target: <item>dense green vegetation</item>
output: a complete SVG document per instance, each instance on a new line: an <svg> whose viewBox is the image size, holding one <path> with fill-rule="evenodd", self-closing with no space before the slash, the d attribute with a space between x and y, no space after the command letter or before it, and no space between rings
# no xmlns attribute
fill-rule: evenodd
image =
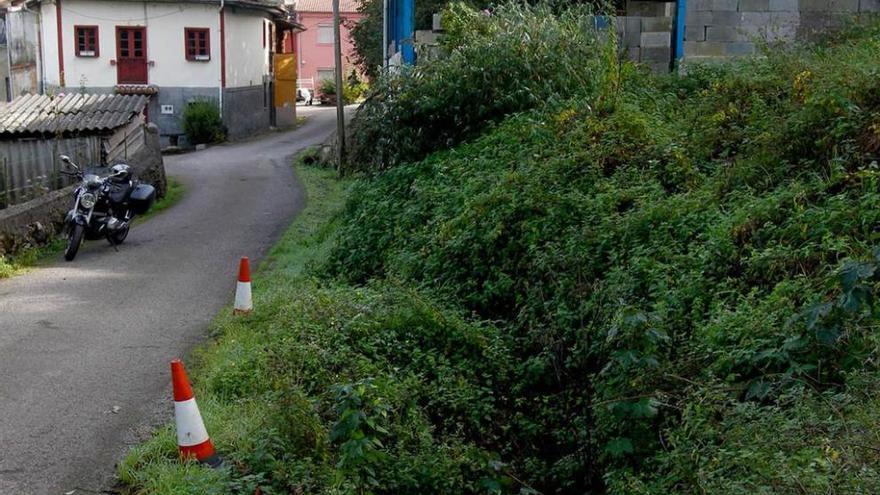
<svg viewBox="0 0 880 495"><path fill-rule="evenodd" d="M181 125L191 144L206 144L218 142L225 140L226 131L216 102L212 100L198 100L189 103L185 106L181 120Z"/></svg>
<svg viewBox="0 0 880 495"><path fill-rule="evenodd" d="M361 163L368 173L352 182L334 182L331 172L299 167L311 199L306 214L296 221L255 280L257 314L240 320L224 313L216 323L217 341L199 351L193 377L209 430L228 463L221 472L178 462L171 427L133 452L119 470L123 480L145 493L317 493L331 494L594 493L637 494L701 493L750 494L874 493L880 491L878 317L874 295L880 287L880 165L880 26L870 24L815 46L781 51L723 66L691 67L683 77L656 77L606 55L616 51L587 38L554 57L576 56L589 72L569 71L567 78L593 77L576 92L475 114L466 133L431 123L459 146L409 144L396 157ZM443 112L436 98L442 84L402 81L409 109ZM503 61L509 73L533 57L526 41L518 57L494 58L457 48L473 66ZM490 20L463 34L461 47L498 35ZM538 8L521 10L525 25L558 26ZM536 76L534 94L563 81ZM392 119L384 133L413 138ZM573 67L567 58L531 67Z"/></svg>
<svg viewBox="0 0 880 495"><path fill-rule="evenodd" d="M499 121L511 113L533 108L577 94L592 94L602 84L614 64L606 64L601 55L603 51L615 54L613 47L599 43L586 7L573 7L557 15L546 3L533 7L508 4L496 8L491 17L456 2L444 12L446 56L437 61L408 70L406 76L385 78L374 81L373 92L358 112L348 152L351 170L376 170L424 157L427 153L446 148L482 132L487 124Z"/></svg>
<svg viewBox="0 0 880 495"><path fill-rule="evenodd" d="M595 93L512 117L476 141L388 171L357 187L332 258L331 273L357 285L381 278L418 288L498 326L512 341L513 369L495 379L499 400L474 441L500 454L518 476L544 492L598 490L617 492L799 493L877 491L877 450L864 442L878 434L875 398L877 335L873 299L880 214L877 156L880 125L879 43L876 26L830 42L827 47L772 53L766 58L717 67L693 67L684 78L654 78L623 65L618 86L600 86Z"/></svg>
<svg viewBox="0 0 880 495"><path fill-rule="evenodd" d="M371 80L379 79L383 52L382 47L383 7L385 0L362 0L357 11L363 16L356 22L350 21L347 26L350 30L354 49L352 55L355 63L360 71ZM431 30L433 23L433 14L441 12L450 0L423 0L415 3L415 29L420 30ZM489 4L484 0L479 0L471 3L482 7Z"/></svg>

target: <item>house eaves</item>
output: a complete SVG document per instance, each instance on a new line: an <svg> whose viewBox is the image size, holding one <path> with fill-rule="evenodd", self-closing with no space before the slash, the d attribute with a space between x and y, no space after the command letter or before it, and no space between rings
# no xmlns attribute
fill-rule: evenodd
<svg viewBox="0 0 880 495"><path fill-rule="evenodd" d="M261 11L283 19L287 17L287 12L281 1L269 0L222 0L187 0L183 1L165 0L149 0L153 3L162 3L175 4L186 3L216 5L219 8L221 4L232 7ZM13 0L12 5L20 5L24 4L28 6L39 4L50 0ZM104 1L129 2L143 4L144 0L100 0Z"/></svg>

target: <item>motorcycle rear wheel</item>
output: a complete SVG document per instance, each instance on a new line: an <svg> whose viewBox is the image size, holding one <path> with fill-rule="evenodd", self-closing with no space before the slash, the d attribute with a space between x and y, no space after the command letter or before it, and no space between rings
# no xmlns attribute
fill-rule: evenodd
<svg viewBox="0 0 880 495"><path fill-rule="evenodd" d="M72 227L68 236L68 240L66 248L64 252L64 257L66 261L73 261L77 254L80 246L83 240L85 229L82 225L77 224Z"/></svg>

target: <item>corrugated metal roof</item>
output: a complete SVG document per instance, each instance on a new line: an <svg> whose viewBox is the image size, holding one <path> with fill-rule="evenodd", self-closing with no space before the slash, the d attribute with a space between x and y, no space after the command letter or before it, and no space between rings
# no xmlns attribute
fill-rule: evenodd
<svg viewBox="0 0 880 495"><path fill-rule="evenodd" d="M106 94L94 95L70 94L53 97L45 95L24 95L0 107L0 137L24 134L80 133L90 131L108 131L127 124L133 117L143 112L149 97L142 95L124 95Z"/></svg>
<svg viewBox="0 0 880 495"><path fill-rule="evenodd" d="M296 0L294 4L294 10L297 12L333 12L332 5L332 0ZM358 7L362 4L360 0L340 0L340 12L353 13L358 11Z"/></svg>

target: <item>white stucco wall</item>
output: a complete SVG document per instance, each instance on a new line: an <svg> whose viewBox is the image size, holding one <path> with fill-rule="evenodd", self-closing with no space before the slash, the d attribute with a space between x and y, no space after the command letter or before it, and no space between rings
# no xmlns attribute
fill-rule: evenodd
<svg viewBox="0 0 880 495"><path fill-rule="evenodd" d="M219 5L175 3L85 0L62 0L62 32L66 87L111 87L117 84L117 68L110 62L116 59L116 26L146 26L147 58L154 63L148 67L148 82L159 86L192 88L219 87L221 75L220 22ZM267 56L262 44L262 22L266 21L259 13L226 8L227 87L262 84L262 75L268 73ZM44 60L46 83L57 87L60 83L58 64L55 5L44 2L41 6L43 17ZM211 60L206 62L186 61L184 49L184 31L185 27L210 28ZM97 25L99 29L100 56L96 58L76 57L73 31L75 25Z"/></svg>
<svg viewBox="0 0 880 495"><path fill-rule="evenodd" d="M269 73L268 57L269 53L269 42L264 48L263 37L263 24L266 20L257 14L239 10L229 9L226 15L227 65L227 88L262 85L263 81L263 76ZM268 25L265 32L268 33Z"/></svg>

